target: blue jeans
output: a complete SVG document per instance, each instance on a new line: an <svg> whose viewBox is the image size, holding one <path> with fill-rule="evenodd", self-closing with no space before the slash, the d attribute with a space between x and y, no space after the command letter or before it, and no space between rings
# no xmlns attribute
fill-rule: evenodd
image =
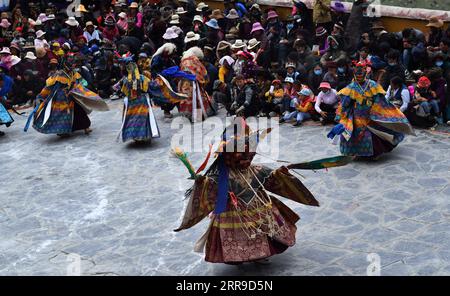
<svg viewBox="0 0 450 296"><path fill-rule="evenodd" d="M423 109L425 113L430 114L432 110L434 113L434 115L438 115L440 111L439 108L439 102L436 100L431 100L429 101L420 103L420 104Z"/></svg>
<svg viewBox="0 0 450 296"><path fill-rule="evenodd" d="M284 116L284 120L287 121L289 121L293 119L295 117L297 122L302 122L306 120L311 118L311 115L308 113L303 113L298 111L294 111Z"/></svg>

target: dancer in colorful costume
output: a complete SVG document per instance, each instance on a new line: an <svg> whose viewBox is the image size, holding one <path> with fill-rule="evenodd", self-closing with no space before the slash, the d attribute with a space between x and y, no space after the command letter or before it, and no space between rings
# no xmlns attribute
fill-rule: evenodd
<svg viewBox="0 0 450 296"><path fill-rule="evenodd" d="M369 65L365 62L354 62L354 69L355 77L352 83L338 93L341 99L337 112L337 116L336 120L339 122L327 136L331 139L340 139L340 150L343 155L356 156L361 159L376 159L384 153L392 151L404 138L404 134L414 135L414 132L405 115L396 107L386 100L385 96L385 92L381 85L372 80L367 79L367 68Z"/></svg>
<svg viewBox="0 0 450 296"><path fill-rule="evenodd" d="M120 132L123 142L131 140L138 142L150 142L152 138L159 138L160 134L158 126L152 107L152 99L161 104L172 103L178 103L186 99L187 96L173 92L167 80L158 74L154 82L145 75L141 74L137 65L133 60L133 56L129 53L119 58L119 61L126 64L127 75L113 87L118 91L119 90L126 96L124 99L124 106L122 126Z"/></svg>
<svg viewBox="0 0 450 296"><path fill-rule="evenodd" d="M184 230L192 227L209 215L211 219L208 229L196 244L195 251L201 252L205 249L205 261L217 263L239 264L245 262L258 261L283 252L295 244L296 223L299 219L298 215L273 195L275 194L302 204L312 206L319 206L318 202L301 181L291 174L289 170L300 169L310 169L314 170L347 164L353 158L344 156L305 163L293 164L274 170L264 166L252 164L258 142L268 134L270 130L252 132L244 119L238 118L231 128L227 128L223 134L223 140L220 145L217 154L217 158L204 175L200 174L206 167L211 151L211 147L207 158L196 172L184 153L179 149L175 149L174 153L187 167L196 184L185 193L189 201L181 225L176 231ZM234 125L238 131L234 132Z"/></svg>
<svg viewBox="0 0 450 296"><path fill-rule="evenodd" d="M6 96L12 88L13 84L13 79L7 75L3 73L0 73L0 125L6 125L6 127L8 127L12 124L14 120L13 119L7 110L2 103L2 101L6 101ZM4 136L5 134L4 132L0 131L0 136Z"/></svg>
<svg viewBox="0 0 450 296"><path fill-rule="evenodd" d="M83 85L83 80L81 76L78 72L74 71L72 67L75 62L75 55L69 55L63 64L63 69L57 70L51 77L47 79L45 87L37 97L37 105L29 117L24 130L27 131L32 120L33 122L33 128L41 133L48 134L56 134L60 136L67 136L78 130L84 130L87 135L92 131L90 128L91 123L88 116L93 110L100 111L108 111L109 109L106 103L95 93L87 89Z"/></svg>
<svg viewBox="0 0 450 296"><path fill-rule="evenodd" d="M183 79L179 82L178 89L180 92L188 95L189 99L182 102L179 107L179 111L187 117L193 122L204 120L209 116L213 115L216 113L211 102L211 99L205 90L205 86L208 82L208 73L205 67L201 61L204 57L202 50L198 47L192 47L183 53L180 65L181 71L195 75L195 80Z"/></svg>

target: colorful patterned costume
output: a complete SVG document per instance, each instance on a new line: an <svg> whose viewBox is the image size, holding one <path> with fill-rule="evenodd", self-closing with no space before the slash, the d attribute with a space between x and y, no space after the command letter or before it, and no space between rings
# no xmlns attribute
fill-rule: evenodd
<svg viewBox="0 0 450 296"><path fill-rule="evenodd" d="M123 143L130 140L139 141L149 141L153 138L159 138L160 134L156 119L152 107L152 99L159 103L178 103L183 100L187 99L187 96L174 92L167 81L162 76L158 75L155 80L151 80L146 76L139 73L138 67L133 61L133 56L128 54L118 60L127 63L128 75L121 80L114 88L119 89L125 95L123 117L121 132Z"/></svg>
<svg viewBox="0 0 450 296"><path fill-rule="evenodd" d="M240 263L263 259L282 252L295 244L296 223L299 219L298 215L276 197L275 194L302 204L312 206L319 206L318 202L302 182L290 173L288 169L318 169L347 164L352 158L336 158L331 160L285 166L274 170L264 166L251 164L258 139L262 139L264 133L255 132L244 136L232 137L229 141L224 141L218 157L204 175L198 174L206 165L208 158L197 172L193 170L183 153L179 151L175 153L188 167L195 182L194 186L186 192L186 196L189 200L181 225L176 231L187 229L195 225L210 214L211 220L208 230L196 244L195 250L201 252L205 247L206 261L216 263ZM245 138L246 147L243 153L227 152L238 142Z"/></svg>
<svg viewBox="0 0 450 296"><path fill-rule="evenodd" d="M0 74L3 82L2 88L0 90L0 125L5 125L8 127L12 124L14 120L13 119L5 107L3 106L2 101L6 96L12 88L13 82L12 78L4 74Z"/></svg>
<svg viewBox="0 0 450 296"><path fill-rule="evenodd" d="M401 111L385 99L385 92L383 88L374 81L366 79L362 85L355 81L339 92L338 94L341 100L337 113L337 119L343 126L343 132L341 137L340 146L341 154L346 155L364 157L376 157L393 149L404 139L404 134L414 134L414 133L408 121Z"/></svg>
<svg viewBox="0 0 450 296"><path fill-rule="evenodd" d="M189 50L189 52L185 53L181 61L180 66L181 71L195 75L195 81L185 79L181 80L178 88L181 93L188 95L189 99L180 103L179 111L191 119L192 122L196 122L199 119L205 119L209 116L214 115L215 111L211 104L211 100L204 88L208 81L208 74L206 68L200 60L195 54L195 47Z"/></svg>
<svg viewBox="0 0 450 296"><path fill-rule="evenodd" d="M78 130L88 129L91 123L87 115L93 110L102 111L108 111L109 109L105 102L95 93L85 88L81 83L82 80L80 74L75 72L69 73L63 70L58 70L55 74L46 81L46 85L36 99L42 102L32 111L25 127L26 132L32 119L33 121L33 126L38 132L46 134L69 134Z"/></svg>

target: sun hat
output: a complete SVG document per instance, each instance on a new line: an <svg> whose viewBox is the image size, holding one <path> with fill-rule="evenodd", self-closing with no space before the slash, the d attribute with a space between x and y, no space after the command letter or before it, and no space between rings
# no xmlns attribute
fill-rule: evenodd
<svg viewBox="0 0 450 296"><path fill-rule="evenodd" d="M253 38L249 40L248 43L248 49L250 50L254 48L260 44L261 42L254 38Z"/></svg>
<svg viewBox="0 0 450 296"><path fill-rule="evenodd" d="M183 30L179 27L174 25L171 27L175 33L179 36L184 33L183 32Z"/></svg>
<svg viewBox="0 0 450 296"><path fill-rule="evenodd" d="M210 14L210 18L219 19L223 19L224 17L224 16L220 9L215 9L214 11L213 9L211 16Z"/></svg>
<svg viewBox="0 0 450 296"><path fill-rule="evenodd" d="M85 28L85 29L90 26L93 26L95 28L96 27L93 23L92 21L88 21L87 23L86 21Z"/></svg>
<svg viewBox="0 0 450 296"><path fill-rule="evenodd" d="M216 19L210 19L207 23L206 21L206 25L211 28L215 29L219 30L217 29L221 29L220 28Z"/></svg>
<svg viewBox="0 0 450 296"><path fill-rule="evenodd" d="M338 21L338 22L334 24L334 27L342 31L346 30L345 29L344 24L343 25L342 21Z"/></svg>
<svg viewBox="0 0 450 296"><path fill-rule="evenodd" d="M329 82L322 82L319 87L319 89L331 89L331 86Z"/></svg>
<svg viewBox="0 0 450 296"><path fill-rule="evenodd" d="M142 58L148 58L148 55L146 53L142 52L138 54L140 55L137 57Z"/></svg>
<svg viewBox="0 0 450 296"><path fill-rule="evenodd" d="M440 28L444 26L444 22L440 19L436 17L431 17L428 24L425 26L430 27Z"/></svg>
<svg viewBox="0 0 450 296"><path fill-rule="evenodd" d="M49 16L48 14L47 21L55 20L56 18L54 14L50 14Z"/></svg>
<svg viewBox="0 0 450 296"><path fill-rule="evenodd" d="M289 83L294 84L294 79L291 77L286 77L284 81L285 83Z"/></svg>
<svg viewBox="0 0 450 296"><path fill-rule="evenodd" d="M86 13L88 12L83 4L81 4L77 7L76 12L82 12Z"/></svg>
<svg viewBox="0 0 450 296"><path fill-rule="evenodd" d="M259 4L256 3L254 4L250 7L250 10L255 9L259 11L261 11Z"/></svg>
<svg viewBox="0 0 450 296"><path fill-rule="evenodd" d="M286 70L288 68L294 68L295 69L296 68L296 64L292 62L288 62L288 64L287 62L285 66Z"/></svg>
<svg viewBox="0 0 450 296"><path fill-rule="evenodd" d="M247 45L242 41L244 40L238 39L234 41L236 42L230 47L233 49L238 49L243 48Z"/></svg>
<svg viewBox="0 0 450 296"><path fill-rule="evenodd" d="M276 18L278 17L278 13L277 15L276 11L272 10L268 12L267 18L268 20L271 19Z"/></svg>
<svg viewBox="0 0 450 296"><path fill-rule="evenodd" d="M163 39L168 40L174 39L178 37L178 36L173 29L174 28L167 28L167 29L164 35L163 34Z"/></svg>
<svg viewBox="0 0 450 296"><path fill-rule="evenodd" d="M24 59L28 59L33 60L37 59L37 58L33 52L32 51L28 51L25 56Z"/></svg>
<svg viewBox="0 0 450 296"><path fill-rule="evenodd" d="M76 18L72 16L70 17L69 17L67 21L65 23L70 26L74 27L79 25L79 22L75 19Z"/></svg>
<svg viewBox="0 0 450 296"><path fill-rule="evenodd" d="M219 65L223 66L225 61L226 61L228 65L232 66L234 64L235 60L231 57L227 55L227 56L222 57L219 61Z"/></svg>
<svg viewBox="0 0 450 296"><path fill-rule="evenodd" d="M128 15L124 12L122 12L118 14L119 18L125 19L127 16Z"/></svg>
<svg viewBox="0 0 450 296"><path fill-rule="evenodd" d="M188 12L186 11L185 11L183 7L177 7L176 11L175 12L175 13L180 15L181 14L185 14Z"/></svg>
<svg viewBox="0 0 450 296"><path fill-rule="evenodd" d="M41 13L38 17L38 21L39 20L43 23L47 21L47 15L45 13Z"/></svg>
<svg viewBox="0 0 450 296"><path fill-rule="evenodd" d="M226 41L220 41L218 45L217 46L217 51L221 51L231 47L233 45Z"/></svg>
<svg viewBox="0 0 450 296"><path fill-rule="evenodd" d="M197 21L203 23L203 17L199 15L195 15L193 19L193 22Z"/></svg>
<svg viewBox="0 0 450 296"><path fill-rule="evenodd" d="M196 11L200 12L204 11L202 10L209 7L209 6L203 2L200 2L197 6Z"/></svg>
<svg viewBox="0 0 450 296"><path fill-rule="evenodd" d="M180 24L179 19L180 18L178 14L175 14L171 16L171 20L170 20L169 24L173 25Z"/></svg>
<svg viewBox="0 0 450 296"><path fill-rule="evenodd" d="M307 97L312 95L312 94L311 90L307 88L303 88L302 90L297 93L300 95L307 96Z"/></svg>
<svg viewBox="0 0 450 296"><path fill-rule="evenodd" d="M186 35L184 41L186 43L194 41L198 41L200 39L200 35L195 33L191 31L189 31Z"/></svg>
<svg viewBox="0 0 450 296"><path fill-rule="evenodd" d="M236 19L240 18L239 14L237 13L236 9L232 8L234 9L230 9L229 13L226 16L227 19Z"/></svg>
<svg viewBox="0 0 450 296"><path fill-rule="evenodd" d="M334 4L331 5L330 8L337 12L346 12L346 9L344 4L340 1L335 1Z"/></svg>
<svg viewBox="0 0 450 296"><path fill-rule="evenodd" d="M140 7L139 6L137 2L132 2L129 7L130 8L136 9Z"/></svg>
<svg viewBox="0 0 450 296"><path fill-rule="evenodd" d="M6 54L11 55L10 49L7 47L3 47L1 51L0 50L0 54Z"/></svg>
<svg viewBox="0 0 450 296"><path fill-rule="evenodd" d="M46 34L47 33L41 30L38 30L36 33L36 37L39 38L40 38Z"/></svg>
<svg viewBox="0 0 450 296"><path fill-rule="evenodd" d="M261 24L262 23L257 22L255 23L254 23L252 27L251 34L255 32L260 30L264 30L264 29Z"/></svg>
<svg viewBox="0 0 450 296"><path fill-rule="evenodd" d="M249 52L245 51L240 51L235 55L240 56L246 58L248 60L249 60L253 59L253 57Z"/></svg>

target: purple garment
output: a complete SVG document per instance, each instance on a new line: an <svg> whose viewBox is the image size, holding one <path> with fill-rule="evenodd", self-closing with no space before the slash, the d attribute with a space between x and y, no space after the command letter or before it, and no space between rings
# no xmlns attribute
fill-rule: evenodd
<svg viewBox="0 0 450 296"><path fill-rule="evenodd" d="M321 47L319 48L320 52L320 55L323 55L328 51L329 47L328 39L326 39L324 45L323 43L323 48Z"/></svg>
<svg viewBox="0 0 450 296"><path fill-rule="evenodd" d="M435 92L437 96L437 100L439 100L441 109L442 111L445 106L446 106L446 87L445 89L446 80L442 77L437 80L433 82L431 86L431 90Z"/></svg>

